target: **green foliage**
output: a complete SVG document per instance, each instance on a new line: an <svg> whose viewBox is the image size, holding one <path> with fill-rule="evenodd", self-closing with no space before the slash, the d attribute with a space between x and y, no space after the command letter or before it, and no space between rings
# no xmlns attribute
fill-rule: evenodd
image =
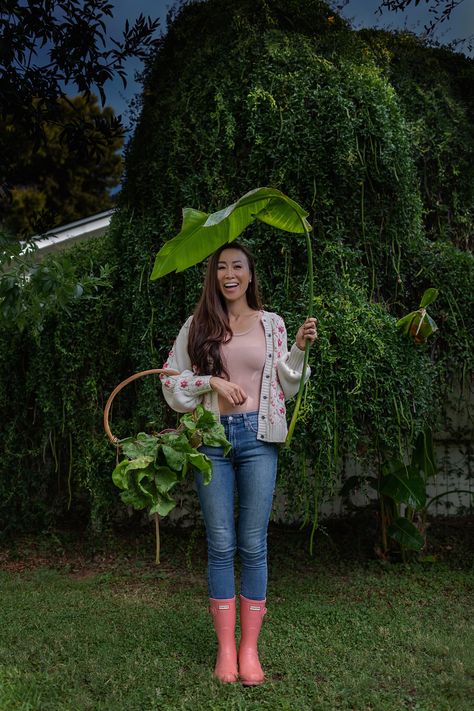
<svg viewBox="0 0 474 711"><path fill-rule="evenodd" d="M113 457L101 431L101 412L106 396L126 375L162 364L181 324L193 309L202 287L201 266L151 282L154 254L177 232L183 205L215 213L257 185L269 185L309 209L315 272L314 312L319 322L319 340L311 352L312 376L302 403L303 424L297 428L291 451L283 453L280 480L292 516L317 522L318 501L339 488L346 461L356 458L364 478L379 478L383 462L396 458L405 461L419 433L438 424L458 377L466 394L474 366L474 257L465 247L472 232L474 124L473 61L446 51L425 48L414 39L380 32L354 32L319 0L212 0L186 6L176 17L145 74L141 116L127 152L125 183L108 239L72 252L79 280L91 263L116 265L111 288L63 315L50 314L37 341L29 330L0 332L0 449L0 511L5 527L38 527L74 515L99 529L122 516L109 474ZM256 255L266 307L284 315L291 339L306 310L307 282L304 237L288 239L266 225L252 224L245 234ZM130 388L114 406L114 429L121 435L175 424L153 379ZM401 336L396 321L411 311L425 290L435 285L440 294L430 310L440 329L427 343L417 345Z"/></svg>
<svg viewBox="0 0 474 711"><path fill-rule="evenodd" d="M21 243L6 237L0 231L0 325L4 328L16 328L22 331L28 326L31 333L36 336L42 329L45 319L53 312L65 312L71 316L71 304L80 299L95 299L100 288L111 286L110 278L111 270L107 264L99 266L99 275L94 275L94 266L91 261L89 272L78 277L76 268L71 258L65 254L58 257L49 255L42 262L38 262L38 250L35 242Z"/></svg>
<svg viewBox="0 0 474 711"><path fill-rule="evenodd" d="M121 352L120 333L115 316L121 310L117 292L110 288L99 288L92 299L73 299L67 302L67 310L59 308L53 298L39 317L34 303L25 304L22 330L15 323L3 325L0 334L0 448L2 455L0 466L0 529L6 533L13 528L35 529L59 522L90 520L100 529L112 515L113 485L109 482L114 456L102 433L102 412L106 397L116 382L117 369L128 369L126 355ZM73 263L76 282L82 283L91 276L100 279L100 265L116 262L107 240L99 240L69 251L64 263ZM125 395L115 409L116 431L123 431L120 421L127 411L127 399ZM61 256L53 258L61 265Z"/></svg>
<svg viewBox="0 0 474 711"><path fill-rule="evenodd" d="M125 438L118 443L126 458L117 464L112 474L114 485L123 490L120 496L123 502L137 510L148 509L149 514L155 516L156 548L156 564L160 564L159 516L167 516L177 504L169 492L173 487L184 480L188 471L194 469L200 472L204 483L208 485L212 477L212 461L203 453L197 450L203 444L211 446L222 447L226 456L232 447L226 438L223 425L218 421L215 414L198 405L193 413L184 414L180 419L180 426L174 430L168 430L152 435L142 432L135 437Z"/></svg>
<svg viewBox="0 0 474 711"><path fill-rule="evenodd" d="M427 48L411 34L379 32L364 29L360 34L372 49L385 74L396 90L405 116L419 181L419 190L423 201L425 234L432 240L449 240L461 249L473 249L472 226L474 214L474 121L473 60L444 48Z"/></svg>

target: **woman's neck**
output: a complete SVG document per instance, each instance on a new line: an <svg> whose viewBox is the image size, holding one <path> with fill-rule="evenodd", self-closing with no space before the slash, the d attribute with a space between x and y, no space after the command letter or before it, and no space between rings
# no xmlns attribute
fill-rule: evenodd
<svg viewBox="0 0 474 711"><path fill-rule="evenodd" d="M255 310L250 307L246 301L244 302L238 302L231 304L227 305L227 311L230 322L237 322L244 319L249 316L255 314Z"/></svg>

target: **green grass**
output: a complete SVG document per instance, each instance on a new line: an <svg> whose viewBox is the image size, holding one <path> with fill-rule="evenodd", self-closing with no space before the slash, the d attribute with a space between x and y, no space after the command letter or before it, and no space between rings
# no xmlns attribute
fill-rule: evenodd
<svg viewBox="0 0 474 711"><path fill-rule="evenodd" d="M433 565L384 566L368 558L352 562L334 545L320 541L315 559L306 557L306 539L293 532L274 529L270 537L271 561L267 612L259 649L268 680L262 687L244 688L239 684L222 685L211 677L216 642L206 609L205 560L202 540L164 531L161 568L152 566L153 544L150 538L122 541L114 552L109 544L80 550L58 538L22 540L10 545L0 558L0 711L47 711L187 709L232 710L236 709L395 711L399 709L472 711L474 695L474 571L442 559Z"/></svg>

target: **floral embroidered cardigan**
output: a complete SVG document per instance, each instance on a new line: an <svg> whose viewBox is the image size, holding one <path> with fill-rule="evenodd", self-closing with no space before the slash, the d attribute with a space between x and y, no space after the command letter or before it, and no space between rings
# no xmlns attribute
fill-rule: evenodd
<svg viewBox="0 0 474 711"><path fill-rule="evenodd" d="M294 344L289 352L287 348L287 334L283 319L276 313L262 311L262 322L265 333L266 352L259 406L259 421L257 439L269 442L284 442L287 432L285 400L295 396L298 390L305 353ZM164 397L171 408L178 412L190 412L200 403L219 417L218 394L210 387L210 375L196 375L193 371L187 348L189 328L192 320L191 315L182 327L163 367L179 371L179 375L173 376L162 374L161 378ZM310 371L308 366L304 379L309 379Z"/></svg>

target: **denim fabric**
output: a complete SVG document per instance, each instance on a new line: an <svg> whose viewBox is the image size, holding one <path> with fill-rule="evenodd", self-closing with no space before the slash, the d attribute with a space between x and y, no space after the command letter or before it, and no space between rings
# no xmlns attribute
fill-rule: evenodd
<svg viewBox="0 0 474 711"><path fill-rule="evenodd" d="M262 600L266 597L267 575L267 531L276 479L278 452L277 444L257 441L258 411L220 417L227 437L233 448L225 458L222 448L202 446L200 450L212 460L213 468L212 481L204 486L200 472L194 473L206 529L208 549L208 576L209 596L218 599L232 598L235 594L234 569L234 557L238 548L241 565L241 594L249 599ZM236 491L238 496L238 514L237 533L234 515L234 495Z"/></svg>

